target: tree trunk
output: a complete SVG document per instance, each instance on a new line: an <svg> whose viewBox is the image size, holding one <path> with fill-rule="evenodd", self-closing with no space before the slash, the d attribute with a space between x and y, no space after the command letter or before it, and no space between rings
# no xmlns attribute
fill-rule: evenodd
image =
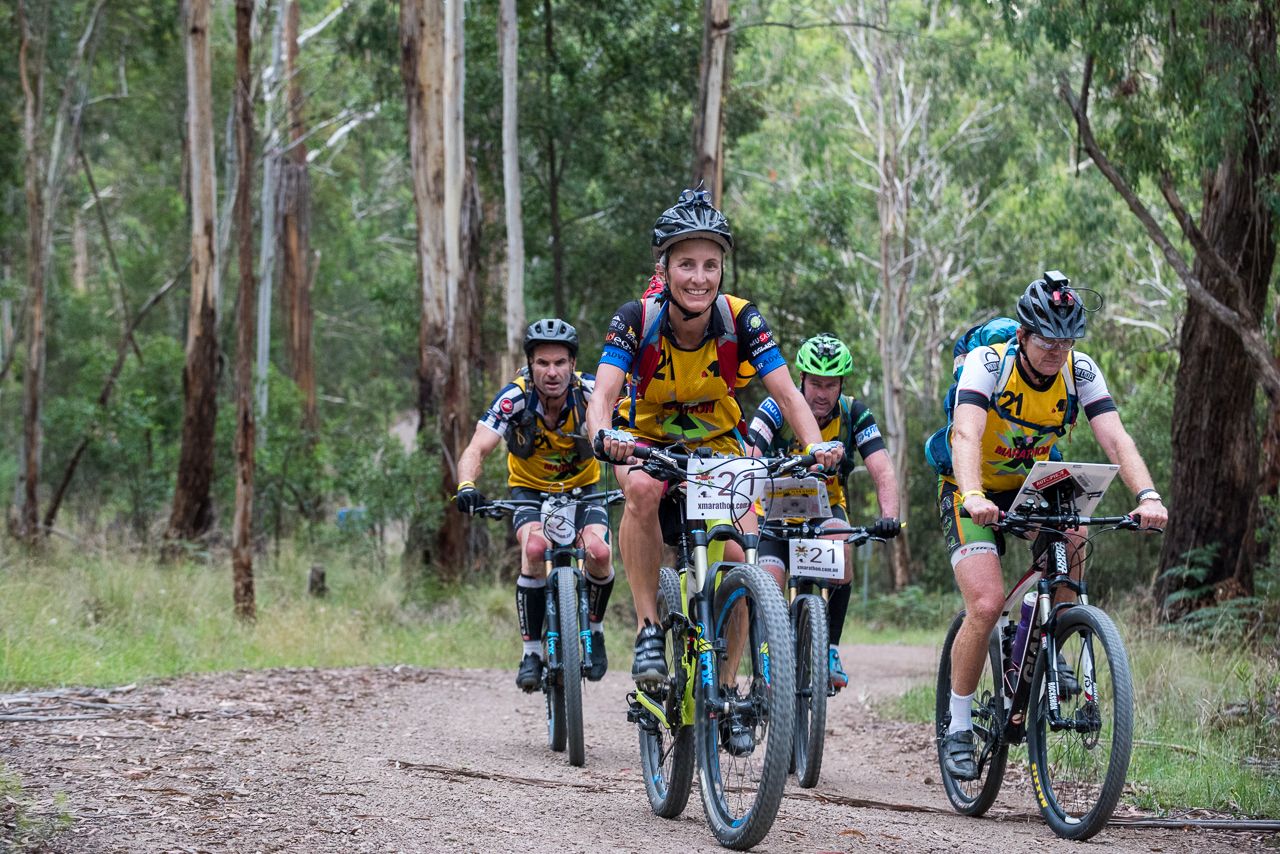
<svg viewBox="0 0 1280 854"><path fill-rule="evenodd" d="M1172 432L1172 495L1170 523L1163 539L1161 567L1178 567L1190 550L1218 545L1207 580L1226 596L1250 594L1253 589L1253 568L1261 553L1254 533L1259 517L1258 502L1272 464L1260 458L1256 413L1257 374L1239 338L1221 325L1198 302L1189 300L1180 343L1181 358L1175 385ZM1280 174L1280 163L1275 152L1262 157L1256 136L1250 136L1248 146L1235 158L1224 160L1205 187L1200 227L1209 243L1245 283L1244 305L1239 305L1226 278L1197 254L1193 270L1208 291L1219 300L1262 318L1276 254L1275 225L1265 192L1263 176ZM1200 604L1184 600L1171 607L1167 600L1173 592L1198 582L1162 576L1156 587L1157 601L1167 617L1174 618ZM1274 55L1277 40L1272 30L1269 50Z"/></svg>
<svg viewBox="0 0 1280 854"><path fill-rule="evenodd" d="M553 8L551 0L543 0L545 63L544 84L547 115L545 123L546 133L544 142L547 177L550 237L553 266L553 307L557 317L564 318L569 310L564 278L564 253L563 232L560 207L560 184L563 169L560 159L563 155L558 150L557 130L559 126L555 104L553 78L559 64L555 48Z"/></svg>
<svg viewBox="0 0 1280 854"><path fill-rule="evenodd" d="M418 397L420 450L438 454L442 462L439 498L446 503L457 481L456 464L468 437L464 427L471 423L469 376L473 335L469 329L474 313L467 311L474 272L464 269L464 260L472 258L471 246L463 246L465 166L463 136L464 49L460 3L451 2L445 5L427 0L401 0L401 70L406 89L409 143L414 185L421 302L419 345ZM426 546L428 537L421 520L415 520L406 559L411 567L419 557L438 568L443 578L456 578L463 565L468 526L462 519L451 519L436 531L432 548ZM429 447L437 438L440 447Z"/></svg>
<svg viewBox="0 0 1280 854"><path fill-rule="evenodd" d="M261 201L260 276L261 289L258 308L256 354L256 398L258 418L265 422L268 410L268 388L272 294L275 273L278 211L276 203L281 159L280 148L280 134L275 117L275 107L282 84L284 25L283 0L277 0L275 20L271 36L272 54L271 64L263 73L263 96L265 111L266 142L263 158L263 171Z"/></svg>
<svg viewBox="0 0 1280 854"><path fill-rule="evenodd" d="M23 389L23 434L17 532L20 538L33 545L39 540L39 509L37 492L40 476L42 434L41 427L41 409L45 362L45 327L44 323L46 262L44 225L45 221L44 173L38 149L39 123L43 111L40 100L44 68L37 68L35 84L31 80L28 55L32 47L24 1L20 0L18 7L20 31L19 70L24 96L25 185L28 227L27 325L26 336L27 351Z"/></svg>
<svg viewBox="0 0 1280 854"><path fill-rule="evenodd" d="M712 193L714 203L718 208L722 203L723 181L723 100L728 81L729 40L730 26L729 0L704 0L703 33L699 88L699 102L694 121L694 154L693 187L704 181Z"/></svg>
<svg viewBox="0 0 1280 854"><path fill-rule="evenodd" d="M181 446L173 506L166 538L168 556L175 557L178 541L192 541L204 535L212 527L214 515L210 491L213 474L218 360L217 323L214 287L217 280L216 235L216 179L214 157L209 29L210 0L186 0L186 35L192 243L191 289L184 373L184 411Z"/></svg>
<svg viewBox="0 0 1280 854"><path fill-rule="evenodd" d="M286 76L288 83L287 107L290 145L288 155L284 158L281 190L282 268L282 298L286 321L286 361L292 378L298 386L303 400L302 428L308 436L314 437L318 427L312 337L313 315L311 307L311 287L309 230L310 222L310 192L305 139L306 129L303 116L304 98L298 66L299 5L297 0L288 0L285 26L286 58Z"/></svg>
<svg viewBox="0 0 1280 854"><path fill-rule="evenodd" d="M506 354L501 370L502 377L511 377L523 361L522 345L526 322L524 295L524 244L522 218L522 196L520 179L517 96L518 92L518 18L515 0L501 0L499 24L499 48L503 87L502 137L506 232L507 236L507 267L505 311L506 325Z"/></svg>
<svg viewBox="0 0 1280 854"><path fill-rule="evenodd" d="M232 540L233 602L236 614L242 619L253 620L256 614L253 568L252 530L255 462L255 427L253 407L253 369L257 291L254 272L252 190L254 140L251 68L251 30L253 0L236 0L236 139L239 167L235 215L239 252L240 291L239 295L236 364L236 389L237 411L235 449L237 475Z"/></svg>

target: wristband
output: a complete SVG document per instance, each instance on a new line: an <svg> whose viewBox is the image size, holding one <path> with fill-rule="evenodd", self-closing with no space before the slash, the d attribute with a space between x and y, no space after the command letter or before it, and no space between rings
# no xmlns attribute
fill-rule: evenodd
<svg viewBox="0 0 1280 854"><path fill-rule="evenodd" d="M460 491L465 488L470 487L475 488L475 482L473 481L467 480L459 482L456 488L456 491Z"/></svg>
<svg viewBox="0 0 1280 854"><path fill-rule="evenodd" d="M960 493L959 502L960 506L964 504L967 497L971 495L976 495L979 497L985 497L985 491L978 489L971 489Z"/></svg>

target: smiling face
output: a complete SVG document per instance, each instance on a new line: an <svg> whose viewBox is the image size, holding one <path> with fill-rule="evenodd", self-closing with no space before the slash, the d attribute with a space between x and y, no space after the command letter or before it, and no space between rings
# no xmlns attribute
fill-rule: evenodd
<svg viewBox="0 0 1280 854"><path fill-rule="evenodd" d="M697 314L709 309L716 297L722 276L724 252L719 245L708 239L696 238L679 242L671 248L667 264L667 282L676 303L690 313Z"/></svg>
<svg viewBox="0 0 1280 854"><path fill-rule="evenodd" d="M802 381L803 395L815 418L820 423L830 415L837 402L842 386L842 378L811 375L805 375Z"/></svg>
<svg viewBox="0 0 1280 854"><path fill-rule="evenodd" d="M530 370L533 384L539 395L545 400L556 400L566 395L575 367L575 360L570 354L569 348L564 345L547 343L535 345L530 362Z"/></svg>

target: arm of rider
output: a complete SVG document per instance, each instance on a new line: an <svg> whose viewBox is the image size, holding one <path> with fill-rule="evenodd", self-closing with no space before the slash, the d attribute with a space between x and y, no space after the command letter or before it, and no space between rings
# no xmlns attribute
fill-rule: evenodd
<svg viewBox="0 0 1280 854"><path fill-rule="evenodd" d="M881 448L871 453L864 461L874 483L881 517L872 528L875 537L892 538L899 534L901 526L899 522L899 497L897 481L890 456L885 449Z"/></svg>
<svg viewBox="0 0 1280 854"><path fill-rule="evenodd" d="M762 378L767 391L779 405L786 423L790 424L805 447L823 443L820 430L809 406L791 378L789 371L785 366L771 371ZM844 453L843 445L837 442L829 449L815 450L817 462L827 471L835 471Z"/></svg>
<svg viewBox="0 0 1280 854"><path fill-rule="evenodd" d="M999 508L986 497L981 484L981 442L986 423L987 413L982 407L971 403L959 403L954 410L951 441L954 475L958 488L959 501L977 524L986 526L999 521Z"/></svg>
<svg viewBox="0 0 1280 854"><path fill-rule="evenodd" d="M1139 499L1137 505L1131 513L1139 517L1141 528L1165 527L1168 520L1168 512L1153 485L1153 480L1132 438L1123 425L1118 412L1110 411L1099 415L1088 422L1105 454L1112 463L1118 465L1121 478Z"/></svg>
<svg viewBox="0 0 1280 854"><path fill-rule="evenodd" d="M457 506L461 512L472 513L485 502L485 498L475 486L475 481L480 476L483 460L501 443L501 436L493 430L483 425L477 425L472 439L459 457L458 468L459 481L455 495Z"/></svg>
<svg viewBox="0 0 1280 854"><path fill-rule="evenodd" d="M608 431L612 426L613 410L624 385L626 374L617 366L601 362L597 369L594 389L586 412L587 434L593 440L602 431ZM605 438L604 443L605 453L612 459L620 463L628 462L634 450L634 442L620 442L612 438Z"/></svg>

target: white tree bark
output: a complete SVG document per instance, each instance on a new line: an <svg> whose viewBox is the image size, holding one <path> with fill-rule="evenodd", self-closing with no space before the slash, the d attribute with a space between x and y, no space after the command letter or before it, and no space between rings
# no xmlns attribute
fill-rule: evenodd
<svg viewBox="0 0 1280 854"><path fill-rule="evenodd" d="M522 218L522 201L518 130L518 20L515 0L501 0L499 23L499 47L503 86L502 136L505 213L507 238L506 321L506 362L503 367L503 376L511 376L521 362L523 335L526 324L524 293L524 244Z"/></svg>
<svg viewBox="0 0 1280 854"><path fill-rule="evenodd" d="M282 87L284 8L284 0L278 0L271 38L272 63L262 73L262 88L265 111L265 132L262 187L260 204L259 293L256 339L255 389L258 423L258 445L265 445L265 424L268 408L268 385L272 295L276 263L275 258L278 210L276 203L281 155L281 135L276 119L276 104ZM264 0L264 12L272 0Z"/></svg>

